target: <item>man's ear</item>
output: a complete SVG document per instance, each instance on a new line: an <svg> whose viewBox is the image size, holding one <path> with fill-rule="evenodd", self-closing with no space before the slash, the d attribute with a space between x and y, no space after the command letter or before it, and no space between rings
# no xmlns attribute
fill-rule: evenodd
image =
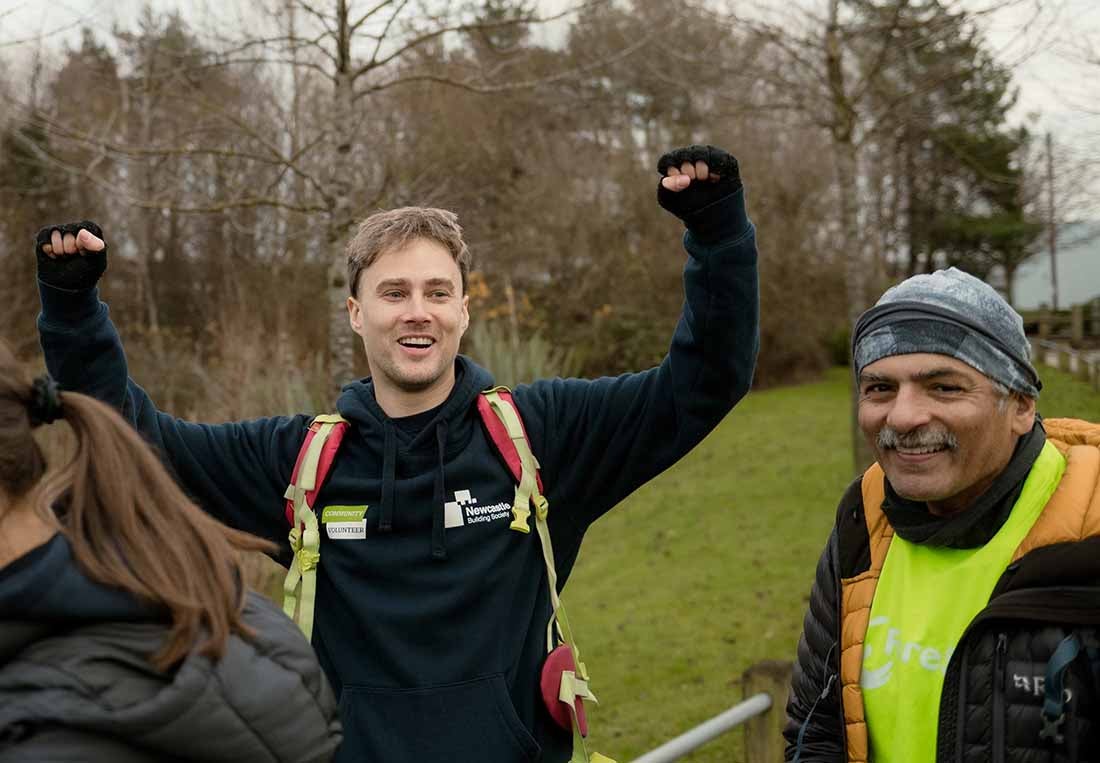
<svg viewBox="0 0 1100 763"><path fill-rule="evenodd" d="M464 334L468 327L470 322L469 309L469 296L464 294L462 304L461 333Z"/></svg>
<svg viewBox="0 0 1100 763"><path fill-rule="evenodd" d="M347 300L347 307L349 315L349 322L354 332L360 335L363 335L363 319L362 306L355 297L349 296Z"/></svg>
<svg viewBox="0 0 1100 763"><path fill-rule="evenodd" d="M1030 432L1034 425L1036 412L1036 401L1033 397L1013 392L1008 406L1012 416L1012 430L1014 434L1021 436Z"/></svg>

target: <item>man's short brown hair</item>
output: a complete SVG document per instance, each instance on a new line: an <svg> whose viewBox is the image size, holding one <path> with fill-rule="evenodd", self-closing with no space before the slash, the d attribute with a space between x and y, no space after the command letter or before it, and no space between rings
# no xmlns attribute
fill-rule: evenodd
<svg viewBox="0 0 1100 763"><path fill-rule="evenodd" d="M401 248L417 239L426 239L440 244L452 255L460 270L463 294L465 293L472 257L462 235L462 230L455 213L443 209L424 207L404 207L373 214L361 222L356 233L349 242L345 251L350 292L353 297L357 297L358 280L361 273L386 252Z"/></svg>

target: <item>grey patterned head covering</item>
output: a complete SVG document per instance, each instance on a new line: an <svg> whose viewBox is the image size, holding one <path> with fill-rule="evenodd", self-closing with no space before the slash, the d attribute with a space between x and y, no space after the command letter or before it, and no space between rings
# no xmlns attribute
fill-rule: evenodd
<svg viewBox="0 0 1100 763"><path fill-rule="evenodd" d="M887 290L875 305L860 317L853 335L854 367L857 377L867 365L885 357L914 353L934 353L956 358L1013 391L1036 398L1042 385L1030 360L1030 347L1024 332L1022 318L991 286L966 273L953 267L930 274L914 276Z"/></svg>

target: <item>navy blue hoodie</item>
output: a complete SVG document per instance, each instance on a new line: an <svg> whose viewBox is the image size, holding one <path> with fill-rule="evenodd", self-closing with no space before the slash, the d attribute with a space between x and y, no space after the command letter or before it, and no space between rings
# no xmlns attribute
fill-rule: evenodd
<svg viewBox="0 0 1100 763"><path fill-rule="evenodd" d="M548 585L537 535L509 530L514 482L477 418L476 395L493 383L487 371L461 356L456 359L456 387L434 417L415 434L408 434L380 409L368 379L346 385L336 408L352 424L315 506L367 506L365 532L331 539L323 530L313 644L341 702L346 739L337 760L394 763L564 761L570 756L571 736L553 725L537 692L550 609ZM755 237L740 190L707 209L714 226L706 243L689 231L683 240L689 255L684 274L686 301L667 356L657 368L613 378L541 380L513 392L541 467L560 586L566 582L589 524L697 445L749 389L758 345L758 290ZM213 425L189 423L158 411L144 391L129 379L119 338L95 292L62 292L43 285L39 328L49 370L65 388L88 392L117 406L162 451L175 474L200 505L230 525L287 544L283 494L310 419L304 415Z"/></svg>

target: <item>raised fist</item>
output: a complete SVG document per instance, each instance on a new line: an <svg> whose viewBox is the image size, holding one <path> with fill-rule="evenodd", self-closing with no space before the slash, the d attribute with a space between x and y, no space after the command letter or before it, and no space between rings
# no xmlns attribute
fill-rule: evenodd
<svg viewBox="0 0 1100 763"><path fill-rule="evenodd" d="M658 173L663 176L658 187L658 201L661 206L682 220L691 229L696 214L715 202L734 193L742 187L737 160L725 150L709 145L694 145L677 149L663 155L658 162Z"/></svg>
<svg viewBox="0 0 1100 763"><path fill-rule="evenodd" d="M50 286L68 290L77 290L93 288L106 268L107 247L100 227L91 221L72 223L44 227L37 233L35 246L39 280Z"/></svg>

